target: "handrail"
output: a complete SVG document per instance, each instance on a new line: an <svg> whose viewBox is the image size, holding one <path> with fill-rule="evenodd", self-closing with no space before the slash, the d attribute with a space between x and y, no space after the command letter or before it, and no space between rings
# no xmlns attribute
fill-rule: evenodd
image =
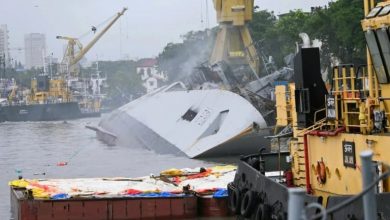
<svg viewBox="0 0 390 220"><path fill-rule="evenodd" d="M317 121L316 118L318 113L326 110L326 108L322 108L324 109L317 110L314 114L314 123L318 122Z"/></svg>
<svg viewBox="0 0 390 220"><path fill-rule="evenodd" d="M325 119L326 118L322 119L317 122L311 126L301 130L302 131L298 132L298 136L300 134L306 134L311 131L314 130L315 130L323 126L323 123L327 120Z"/></svg>

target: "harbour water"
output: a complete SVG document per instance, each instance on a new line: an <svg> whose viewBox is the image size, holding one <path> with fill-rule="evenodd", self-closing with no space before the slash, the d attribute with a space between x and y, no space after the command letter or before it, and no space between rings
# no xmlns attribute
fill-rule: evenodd
<svg viewBox="0 0 390 220"><path fill-rule="evenodd" d="M97 140L94 132L85 128L87 124L95 125L99 122L100 118L91 118L62 122L42 122L0 123L0 198L2 202L0 204L0 219L10 219L10 209L8 181L15 179L20 175L26 178L71 178L94 177L115 177L119 176L134 177L148 175L152 173L156 174L165 169L190 167L211 166L221 162L234 162L235 158L200 160L190 159L183 156L171 155L160 155L142 147L135 143L133 147L115 146L108 146Z"/></svg>

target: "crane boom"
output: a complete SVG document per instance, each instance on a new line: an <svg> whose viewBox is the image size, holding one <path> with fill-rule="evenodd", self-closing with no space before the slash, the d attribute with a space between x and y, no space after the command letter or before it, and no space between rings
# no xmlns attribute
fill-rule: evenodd
<svg viewBox="0 0 390 220"><path fill-rule="evenodd" d="M74 65L82 59L82 58L94 45L111 27L125 12L127 9L128 8L123 8L121 12L118 12L114 19L93 39L85 48L81 50L71 62L70 65Z"/></svg>
<svg viewBox="0 0 390 220"><path fill-rule="evenodd" d="M77 38L68 37L64 36L58 36L55 38L60 39L67 40L68 42L67 50L66 51L63 59L62 64L67 66L67 70L69 68L71 73L73 76L77 76L77 72L75 66L84 56L96 43L112 26L125 12L127 9L126 7L122 9L122 11L117 13L117 14L111 22L100 32L97 35L86 47L83 47L83 46ZM77 54L75 54L75 48L76 44L78 46L79 50Z"/></svg>

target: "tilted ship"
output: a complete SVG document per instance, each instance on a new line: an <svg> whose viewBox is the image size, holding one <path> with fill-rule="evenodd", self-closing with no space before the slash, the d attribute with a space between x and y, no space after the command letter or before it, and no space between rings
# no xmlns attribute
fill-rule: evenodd
<svg viewBox="0 0 390 220"><path fill-rule="evenodd" d="M96 131L98 138L110 144L133 145L137 142L142 146L158 152L183 154L191 158L200 157L214 157L256 152L270 141L264 137L271 134L271 127L274 123L274 103L271 99L273 83L278 80L285 80L292 76L292 69L286 68L276 71L261 78L257 77L260 68L259 58L246 25L252 18L253 8L253 1L214 1L220 26L214 48L208 66L200 67L188 77L190 82L185 84L177 82L157 90L125 105L102 119L97 127L88 127ZM220 3L224 7L219 7Z"/></svg>

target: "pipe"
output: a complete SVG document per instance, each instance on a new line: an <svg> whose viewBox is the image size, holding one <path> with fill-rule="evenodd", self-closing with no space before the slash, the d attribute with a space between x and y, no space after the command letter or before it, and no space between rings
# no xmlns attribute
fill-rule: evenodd
<svg viewBox="0 0 390 220"><path fill-rule="evenodd" d="M346 128L345 127L341 127L339 128L338 128L334 131L322 131L316 130L308 132L309 135L312 135L321 137L336 136L340 133L344 131L345 131Z"/></svg>
<svg viewBox="0 0 390 220"><path fill-rule="evenodd" d="M298 188L290 188L292 189L288 189L288 220L295 220L302 219L303 212L305 207L305 193L304 189Z"/></svg>
<svg viewBox="0 0 390 220"><path fill-rule="evenodd" d="M303 42L302 48L307 48L311 47L309 35L308 37L308 34L304 33L300 33L299 36L302 40Z"/></svg>
<svg viewBox="0 0 390 220"><path fill-rule="evenodd" d="M362 165L362 169L363 189L367 189L374 180L374 173L372 160L373 152L371 151L364 151L360 154ZM377 205L376 201L375 188L371 188L363 197L364 219L377 219Z"/></svg>
<svg viewBox="0 0 390 220"><path fill-rule="evenodd" d="M308 147L307 138L307 134L304 134L304 152L305 166L305 170L306 186L306 190L308 194L311 194L312 190L310 180L309 162L308 153Z"/></svg>
<svg viewBox="0 0 390 220"><path fill-rule="evenodd" d="M369 4L368 0L364 0L364 15L366 16L369 12Z"/></svg>

